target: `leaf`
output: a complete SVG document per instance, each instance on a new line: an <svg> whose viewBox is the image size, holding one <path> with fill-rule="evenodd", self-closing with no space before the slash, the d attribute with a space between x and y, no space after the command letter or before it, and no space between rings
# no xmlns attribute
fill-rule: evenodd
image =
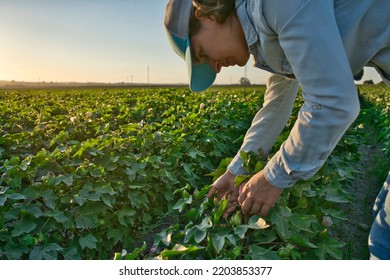
<svg viewBox="0 0 390 280"><path fill-rule="evenodd" d="M26 233L30 233L31 232L36 228L37 224L32 221L32 220L25 218L16 223L15 226L15 227L11 234L12 234L13 237L16 237Z"/></svg>
<svg viewBox="0 0 390 280"><path fill-rule="evenodd" d="M284 217L275 212L271 217L271 222L274 224L279 235L283 240L288 240L291 236L292 233L291 232L289 229L289 225L287 219Z"/></svg>
<svg viewBox="0 0 390 280"><path fill-rule="evenodd" d="M235 234L241 238L239 239L243 239L244 238L246 233L248 229L248 225L240 225L235 228Z"/></svg>
<svg viewBox="0 0 390 280"><path fill-rule="evenodd" d="M114 228L110 228L108 229L108 233L107 235L109 239L114 239L114 243L113 244L115 245L120 241L123 239L123 231L119 229Z"/></svg>
<svg viewBox="0 0 390 280"><path fill-rule="evenodd" d="M171 250L167 249L165 249L162 253L161 251L161 255L163 259L167 259L170 257L181 255L188 253L194 252L199 250L203 249L203 247L197 246L192 246L186 247L180 244L176 244Z"/></svg>
<svg viewBox="0 0 390 280"><path fill-rule="evenodd" d="M13 193L5 195L9 198L7 199L16 200L24 200L26 197L23 195L19 193Z"/></svg>
<svg viewBox="0 0 390 280"><path fill-rule="evenodd" d="M80 237L79 242L80 245L82 249L88 248L91 249L96 249L96 247L97 239L91 234L89 234L84 237Z"/></svg>
<svg viewBox="0 0 390 280"><path fill-rule="evenodd" d="M271 249L268 249L254 245L253 245L251 246L250 246L248 254L249 259L254 260L280 260L280 258L276 252Z"/></svg>
<svg viewBox="0 0 390 280"><path fill-rule="evenodd" d="M197 149L194 149L188 152L188 153L191 158L196 159L198 157L206 158L205 154L201 151Z"/></svg>
<svg viewBox="0 0 390 280"><path fill-rule="evenodd" d="M69 218L65 216L63 212L56 210L49 210L44 213L49 217L53 217L57 222L62 223L63 223L69 220Z"/></svg>
<svg viewBox="0 0 390 280"><path fill-rule="evenodd" d="M195 174L192 170L190 165L188 164L183 164L184 171L190 176L191 176L191 178L199 179L200 177Z"/></svg>
<svg viewBox="0 0 390 280"><path fill-rule="evenodd" d="M269 227L270 225L267 224L265 220L256 216L252 216L254 217L251 217L248 223L248 228L253 229L264 229Z"/></svg>
<svg viewBox="0 0 390 280"><path fill-rule="evenodd" d="M329 209L321 208L321 212L325 214L341 220L347 221L348 219L344 213L343 211L335 209Z"/></svg>
<svg viewBox="0 0 390 280"><path fill-rule="evenodd" d="M0 195L0 206L4 206L5 203L8 197L5 195Z"/></svg>
<svg viewBox="0 0 390 280"><path fill-rule="evenodd" d="M142 206L147 207L149 203L149 201L145 193L143 193L139 191L133 191L128 193L128 197L132 206L136 208L141 208Z"/></svg>
<svg viewBox="0 0 390 280"><path fill-rule="evenodd" d="M187 197L183 198L182 198L177 201L177 202L173 207L173 209L177 210L181 213L186 205L188 205L192 203L192 196Z"/></svg>
<svg viewBox="0 0 390 280"><path fill-rule="evenodd" d="M77 229L78 228L84 229L95 228L97 225L97 218L99 213L104 211L108 209L108 205L107 207L104 203L98 202L87 202L81 206L77 208L75 216L75 221Z"/></svg>
<svg viewBox="0 0 390 280"><path fill-rule="evenodd" d="M224 246L225 242L225 236L217 235L212 235L210 238L211 241L214 249L218 255L221 252Z"/></svg>
<svg viewBox="0 0 390 280"><path fill-rule="evenodd" d="M81 260L82 258L80 252L78 251L78 247L73 246L69 248L62 254L64 258L64 260Z"/></svg>
<svg viewBox="0 0 390 280"><path fill-rule="evenodd" d="M310 241L308 237L298 232L295 232L291 237L289 240L291 242L301 247L316 248L318 248L319 247L311 242Z"/></svg>
<svg viewBox="0 0 390 280"><path fill-rule="evenodd" d="M30 252L29 259L32 260L56 260L58 256L58 251L62 251L63 249L62 247L55 243L50 243L42 246L35 246L33 250Z"/></svg>
<svg viewBox="0 0 390 280"><path fill-rule="evenodd" d="M211 228L213 224L210 218L208 216L204 218L200 224L196 226L197 228L203 230L201 229L206 229Z"/></svg>
<svg viewBox="0 0 390 280"><path fill-rule="evenodd" d="M194 235L194 239L197 244L198 244L202 241L203 241L207 234L207 231L204 229L196 229Z"/></svg>
<svg viewBox="0 0 390 280"><path fill-rule="evenodd" d="M326 260L328 255L329 255L336 259L341 259L342 257L342 253L341 248L345 246L345 243L341 242L329 237L328 237L320 244L318 244L319 248L319 249L315 251L315 255L321 260Z"/></svg>
<svg viewBox="0 0 390 280"><path fill-rule="evenodd" d="M140 249L139 247L134 249L132 253L128 254L126 254L125 259L128 260L136 260L138 258L139 254L143 252L144 250L145 252L146 246L146 242L144 241L142 246Z"/></svg>
<svg viewBox="0 0 390 280"><path fill-rule="evenodd" d="M327 201L337 203L349 203L350 201L349 199L344 196L346 195L338 194L330 194L328 193L325 198Z"/></svg>
<svg viewBox="0 0 390 280"><path fill-rule="evenodd" d="M228 200L227 199L223 199L218 203L218 207L217 210L214 214L213 220L214 224L217 224L219 222L220 218L223 214L227 206L228 202Z"/></svg>
<svg viewBox="0 0 390 280"><path fill-rule="evenodd" d="M133 223L133 219L129 219L129 218L133 218L137 213L134 209L128 207L124 207L119 211L117 215L118 217L119 222L124 226L129 226L129 222L131 224Z"/></svg>
<svg viewBox="0 0 390 280"><path fill-rule="evenodd" d="M311 216L302 214L298 214L294 213L291 217L287 218L290 223L292 228L294 228L297 232L301 231L305 231L310 233L314 233L313 232L311 228L311 224L317 222L317 220L315 216Z"/></svg>

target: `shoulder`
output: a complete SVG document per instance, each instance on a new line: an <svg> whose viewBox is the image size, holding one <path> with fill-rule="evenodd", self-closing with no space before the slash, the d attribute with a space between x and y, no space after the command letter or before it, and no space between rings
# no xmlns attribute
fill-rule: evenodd
<svg viewBox="0 0 390 280"><path fill-rule="evenodd" d="M261 0L263 1L255 0L249 0L252 10L262 14L257 15L260 16L267 22L267 24L274 32L279 33L290 20L301 8L308 0Z"/></svg>

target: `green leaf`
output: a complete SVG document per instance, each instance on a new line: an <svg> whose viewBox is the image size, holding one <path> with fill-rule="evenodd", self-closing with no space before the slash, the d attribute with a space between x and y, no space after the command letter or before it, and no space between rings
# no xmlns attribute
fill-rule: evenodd
<svg viewBox="0 0 390 280"><path fill-rule="evenodd" d="M331 216L338 219L342 220L347 221L348 219L344 213L343 211L336 209L329 209L321 208L321 212L326 215Z"/></svg>
<svg viewBox="0 0 390 280"><path fill-rule="evenodd" d="M5 195L9 198L7 199L16 200L24 200L26 197L23 195L19 193L13 193Z"/></svg>
<svg viewBox="0 0 390 280"><path fill-rule="evenodd" d="M94 228L97 226L97 222L98 214L108 209L108 206L101 202L87 202L81 206L77 208L75 215L75 219L76 227L78 228L85 229Z"/></svg>
<svg viewBox="0 0 390 280"><path fill-rule="evenodd" d="M251 246L250 246L248 254L249 259L254 260L280 260L280 258L276 252L271 249L268 249L254 245L253 245Z"/></svg>
<svg viewBox="0 0 390 280"><path fill-rule="evenodd" d="M124 226L128 226L134 222L134 218L133 217L138 213L133 209L128 207L124 207L117 214L119 222Z"/></svg>
<svg viewBox="0 0 390 280"><path fill-rule="evenodd" d="M240 239L243 239L244 238L246 233L248 229L248 225L240 225L236 227L235 230L234 229L236 235L239 236Z"/></svg>
<svg viewBox="0 0 390 280"><path fill-rule="evenodd" d="M143 252L144 250L145 252L146 247L146 243L144 240L142 247L140 248L135 248L132 253L128 254L126 254L125 259L128 260L136 260L138 258L139 254Z"/></svg>
<svg viewBox="0 0 390 280"><path fill-rule="evenodd" d="M58 252L63 250L63 248L57 244L55 243L51 243L41 246L37 246L30 252L29 259L32 260L56 260L58 256Z"/></svg>
<svg viewBox="0 0 390 280"><path fill-rule="evenodd" d="M196 229L194 235L194 239L197 244L198 244L202 241L204 240L204 239L207 235L207 231L204 229Z"/></svg>
<svg viewBox="0 0 390 280"><path fill-rule="evenodd" d="M192 246L186 247L180 244L176 244L171 250L167 249L165 249L162 253L161 251L161 255L163 259L167 259L170 257L181 255L197 251L203 249L203 247L197 246Z"/></svg>
<svg viewBox="0 0 390 280"><path fill-rule="evenodd" d="M263 169L264 169L265 165L266 164L262 161L258 161L255 166L255 173L257 173Z"/></svg>
<svg viewBox="0 0 390 280"><path fill-rule="evenodd" d="M132 206L135 208L147 207L149 203L149 201L145 193L138 191L133 191L128 193L128 197Z"/></svg>
<svg viewBox="0 0 390 280"><path fill-rule="evenodd" d="M1 196L0 194L0 206L4 206L5 203L7 199L7 196L2 194Z"/></svg>
<svg viewBox="0 0 390 280"><path fill-rule="evenodd" d="M225 242L225 236L217 235L212 235L210 238L211 241L214 249L217 254L219 254L222 250L224 246Z"/></svg>
<svg viewBox="0 0 390 280"><path fill-rule="evenodd" d="M96 249L97 239L91 234L89 234L84 237L80 237L79 242L80 245L82 249L88 248L91 249Z"/></svg>
<svg viewBox="0 0 390 280"><path fill-rule="evenodd" d="M164 245L169 246L171 243L171 239L172 233L169 229L165 229L163 230L155 236L153 246L156 247L162 242Z"/></svg>
<svg viewBox="0 0 390 280"><path fill-rule="evenodd" d="M57 222L62 223L63 223L69 220L69 218L65 216L63 212L56 210L49 210L45 212L45 216L46 215L49 217L53 217Z"/></svg>
<svg viewBox="0 0 390 280"><path fill-rule="evenodd" d="M327 201L335 203L349 203L350 201L349 199L344 196L346 195L338 194L330 194L328 193L325 198Z"/></svg>
<svg viewBox="0 0 390 280"><path fill-rule="evenodd" d="M234 186L238 187L239 186L246 181L249 177L248 175L237 175L234 180Z"/></svg>
<svg viewBox="0 0 390 280"><path fill-rule="evenodd" d="M289 226L287 218L284 217L275 212L271 217L271 222L274 224L279 235L283 240L287 240L291 237L292 233L289 229Z"/></svg>
<svg viewBox="0 0 390 280"><path fill-rule="evenodd" d="M342 257L342 250L341 250L345 245L345 243L341 242L329 237L328 237L323 240L323 243L317 245L320 247L315 251L316 256L321 260L326 260L328 256L329 255L336 259L341 259Z"/></svg>
<svg viewBox="0 0 390 280"><path fill-rule="evenodd" d="M192 196L187 197L183 198L182 198L177 201L177 202L173 207L173 209L177 210L181 213L186 205L188 205L192 203Z"/></svg>
<svg viewBox="0 0 390 280"><path fill-rule="evenodd" d="M188 227L185 231L185 236L183 241L184 243L188 243L193 236L196 230L197 230L196 226L194 226L192 227L188 229Z"/></svg>
<svg viewBox="0 0 390 280"><path fill-rule="evenodd" d="M206 216L198 226L197 224L197 228L203 230L201 229L206 229L211 228L213 224L210 218L207 215L207 218Z"/></svg>
<svg viewBox="0 0 390 280"><path fill-rule="evenodd" d="M114 243L113 244L115 245L120 241L123 239L123 231L119 229L114 228L110 228L108 229L108 233L107 235L109 239L114 239Z"/></svg>
<svg viewBox="0 0 390 280"><path fill-rule="evenodd" d="M291 242L301 247L316 248L318 248L319 247L311 242L310 241L308 237L298 232L295 232L291 237L289 240Z"/></svg>
<svg viewBox="0 0 390 280"><path fill-rule="evenodd" d="M315 216L306 215L302 214L298 214L294 213L291 217L287 218L290 223L292 228L294 228L297 232L301 231L305 231L311 233L313 233L311 226L312 223L317 223L317 220Z"/></svg>
<svg viewBox="0 0 390 280"><path fill-rule="evenodd" d="M190 165L188 164L183 164L183 167L186 173L190 176L191 176L191 178L199 179L200 177L195 174L192 170Z"/></svg>
<svg viewBox="0 0 390 280"><path fill-rule="evenodd" d="M214 214L213 218L214 224L217 224L219 222L220 218L223 214L227 206L228 202L228 200L227 199L223 199L218 203L218 207L217 210Z"/></svg>
<svg viewBox="0 0 390 280"><path fill-rule="evenodd" d="M64 258L64 260L81 260L82 258L80 252L78 251L78 247L74 246L71 247L64 251L64 253L62 254Z"/></svg>
<svg viewBox="0 0 390 280"><path fill-rule="evenodd" d="M32 220L25 218L16 223L15 226L15 227L11 234L12 234L13 237L16 237L26 233L30 233L31 232L36 228L37 224L32 221Z"/></svg>

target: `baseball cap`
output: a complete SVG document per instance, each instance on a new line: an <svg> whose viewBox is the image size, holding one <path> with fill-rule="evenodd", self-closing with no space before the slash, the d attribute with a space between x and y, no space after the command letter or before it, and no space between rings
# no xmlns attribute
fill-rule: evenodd
<svg viewBox="0 0 390 280"><path fill-rule="evenodd" d="M197 92L203 91L211 86L215 80L216 76L216 73L212 67L207 63L199 64L193 64L192 61L189 33L189 20L193 9L192 0L170 0L167 5L164 22L168 40L170 43L173 49L180 57L184 59L187 65L187 71L189 78L189 86L192 91Z"/></svg>

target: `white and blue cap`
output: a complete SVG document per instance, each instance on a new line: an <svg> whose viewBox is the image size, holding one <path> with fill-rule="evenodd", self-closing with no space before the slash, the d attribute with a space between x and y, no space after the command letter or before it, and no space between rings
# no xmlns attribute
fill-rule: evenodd
<svg viewBox="0 0 390 280"><path fill-rule="evenodd" d="M201 64L193 64L192 62L189 33L189 22L193 7L192 0L170 0L167 5L164 22L168 39L174 51L186 61L189 78L190 81L189 86L192 91L197 92L203 91L211 86L215 80L216 77L216 73L212 67L207 63Z"/></svg>

